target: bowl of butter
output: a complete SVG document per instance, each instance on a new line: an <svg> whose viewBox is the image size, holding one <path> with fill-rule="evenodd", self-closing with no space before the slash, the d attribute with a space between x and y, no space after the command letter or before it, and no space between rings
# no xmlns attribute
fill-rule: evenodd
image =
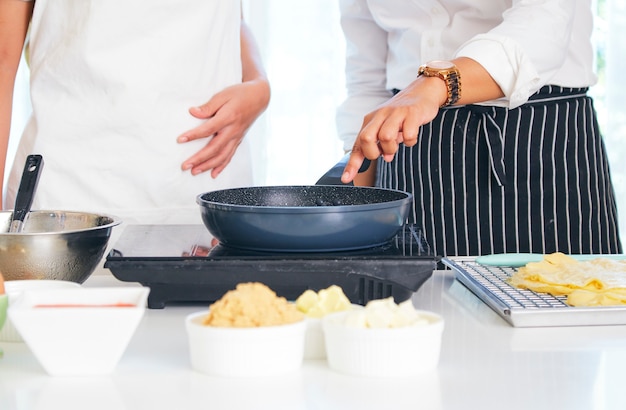
<svg viewBox="0 0 626 410"><path fill-rule="evenodd" d="M415 309L410 299L397 305L391 297L386 299L372 300L365 306L328 315L322 320L328 364L332 370L349 375L373 377L402 377L426 373L436 368L439 360L444 323L443 317L433 312Z"/></svg>

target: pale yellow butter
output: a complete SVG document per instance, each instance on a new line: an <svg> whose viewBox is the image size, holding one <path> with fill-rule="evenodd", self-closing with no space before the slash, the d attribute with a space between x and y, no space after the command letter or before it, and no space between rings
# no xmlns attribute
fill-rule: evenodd
<svg viewBox="0 0 626 410"><path fill-rule="evenodd" d="M414 307L410 299L399 304L395 303L393 297L382 299L369 301L364 308L355 310L346 315L345 322L347 326L363 328L397 328L411 326L427 325L431 322L428 317L418 312Z"/></svg>
<svg viewBox="0 0 626 410"><path fill-rule="evenodd" d="M315 291L309 289L302 293L296 300L296 308L310 318L320 318L330 313L342 311L350 309L352 306L350 301L340 287L336 285L331 286L316 293Z"/></svg>

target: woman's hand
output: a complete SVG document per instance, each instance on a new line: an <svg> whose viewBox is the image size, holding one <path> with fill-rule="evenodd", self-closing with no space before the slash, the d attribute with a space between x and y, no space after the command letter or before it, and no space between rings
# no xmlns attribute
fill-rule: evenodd
<svg viewBox="0 0 626 410"><path fill-rule="evenodd" d="M192 107L189 111L192 116L201 119L207 119L204 123L180 135L177 139L178 143L183 143L204 138L208 138L207 144L199 151L182 163L182 170L190 170L193 176L210 170L214 179L221 173L231 160L249 128L268 106L270 95L269 83L264 79L256 79L228 87L217 93L206 103L198 107Z"/></svg>
<svg viewBox="0 0 626 410"><path fill-rule="evenodd" d="M417 144L417 137L420 126L433 120L437 114L440 106L447 100L447 91L445 83L440 78L426 77L419 77L403 90L372 112L365 116L363 124L354 144L351 155L341 179L343 183L348 183L354 179L364 159L376 160L380 155L388 162L394 158L400 143L410 146Z"/></svg>
<svg viewBox="0 0 626 410"><path fill-rule="evenodd" d="M375 160L381 156L388 162L392 161L401 142L410 147L416 144L419 127L433 120L441 107L447 99L447 88L444 81L436 77L430 77L420 76L399 93L365 117L362 127L356 139L352 152L341 179L343 183L348 183L355 178L364 158ZM460 99L454 105L472 104L504 97L502 90L490 75L477 61L461 56L453 61L461 73L462 91Z"/></svg>
<svg viewBox="0 0 626 410"><path fill-rule="evenodd" d="M192 107L189 111L194 117L206 120L203 124L180 135L176 141L182 143L203 138L209 138L207 144L194 155L182 163L182 170L190 170L192 175L196 175L211 169L211 175L214 179L221 173L231 160L249 128L268 106L270 98L270 86L263 68L258 48L251 32L242 17L240 31L241 41L242 83L228 87L217 93L205 104L199 107Z"/></svg>

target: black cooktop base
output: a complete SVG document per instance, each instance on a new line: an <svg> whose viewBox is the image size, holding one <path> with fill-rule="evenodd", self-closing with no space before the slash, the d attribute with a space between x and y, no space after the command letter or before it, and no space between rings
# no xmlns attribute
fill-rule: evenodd
<svg viewBox="0 0 626 410"><path fill-rule="evenodd" d="M131 225L126 228L106 259L104 267L109 269L118 280L129 282L137 282L151 288L148 303L148 308L163 308L167 305L183 303L208 304L218 299L226 292L242 282L262 282L289 300L294 300L307 289L319 290L334 284L342 287L351 302L363 305L374 299L393 297L398 303L408 299L432 274L438 261L431 253L418 227L408 224L387 244L363 250L315 253L279 253L249 251L225 247L217 243L203 225Z"/></svg>

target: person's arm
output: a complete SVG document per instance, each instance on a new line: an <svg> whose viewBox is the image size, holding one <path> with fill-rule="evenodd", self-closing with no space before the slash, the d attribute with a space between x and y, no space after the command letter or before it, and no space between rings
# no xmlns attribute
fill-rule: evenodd
<svg viewBox="0 0 626 410"><path fill-rule="evenodd" d="M587 1L535 0L518 0L502 15L503 19L501 23L487 32L476 35L466 41L456 52L454 57L467 57L479 63L493 78L503 91L504 97L498 101L499 105L514 108L525 103L529 97L545 85L554 80L568 58L576 73L575 83L565 84L561 82L556 84L574 87L588 86L596 80L591 65L593 54L590 38L593 26L591 10ZM558 82L564 78L556 78Z"/></svg>
<svg viewBox="0 0 626 410"><path fill-rule="evenodd" d="M339 139L343 142L344 151L349 152L353 147L357 135L363 123L363 116L373 108L378 106L391 98L392 94L387 85L387 62L388 56L387 39L388 33L380 27L374 19L365 0L340 0L339 4L341 19L341 26L346 43L346 55L345 72L347 97L338 108L336 114L336 122ZM370 186L374 184L376 165L374 160L366 172L355 174L354 185Z"/></svg>
<svg viewBox="0 0 626 410"><path fill-rule="evenodd" d="M4 172L6 164L11 122L13 93L16 75L28 29L34 3L20 0L0 0L0 209L2 208Z"/></svg>
<svg viewBox="0 0 626 410"><path fill-rule="evenodd" d="M461 98L456 104L470 104L505 99L505 104L512 107L522 104L556 72L566 58L569 43L572 39L572 27L576 14L576 2L566 2L555 0L532 1L519 0L503 14L503 22L487 33L475 36L460 48L453 60L460 72L461 84ZM373 160L381 156L387 161L392 160L401 142L410 147L416 144L419 127L433 120L437 114L442 103L446 101L447 92L444 81L434 77L419 77L394 97L366 115L354 145L351 157L341 180L346 183L354 179L364 158Z"/></svg>
<svg viewBox="0 0 626 410"><path fill-rule="evenodd" d="M182 170L190 170L193 176L210 170L213 178L217 177L229 163L245 135L254 122L267 108L270 98L270 85L263 67L260 53L252 34L242 18L240 31L241 41L242 83L228 87L217 93L203 106L190 108L191 115L208 120L200 126L181 134L177 139L180 143L213 136L204 148L182 163Z"/></svg>
<svg viewBox="0 0 626 410"><path fill-rule="evenodd" d="M341 181L348 182L354 178L355 185L373 185L375 162L374 160L367 173L356 174L364 158L373 160L381 156L387 161L391 161L398 149L398 144L402 142L408 146L416 145L419 127L433 120L440 108L446 101L448 96L445 82L441 78L420 76L395 96L365 117L364 124L358 135L350 160ZM467 58L459 58L451 61L457 66L461 75L461 96L455 105L471 104L496 99L503 96L502 90L486 70L479 63Z"/></svg>
<svg viewBox="0 0 626 410"><path fill-rule="evenodd" d="M358 135L349 161L346 166L341 182L348 183L354 179L364 159L374 160L381 156L387 161L391 161L398 149L400 143L410 146L416 145L419 127L433 120L441 107L447 100L447 88L445 83L441 78L420 76L400 92L365 117L362 128ZM502 90L486 70L479 63L467 58L460 58L452 60L459 70L461 81L461 95L456 105L470 104L499 98L503 96Z"/></svg>
<svg viewBox="0 0 626 410"><path fill-rule="evenodd" d="M387 39L388 33L379 26L374 19L365 0L340 0L341 27L346 42L345 75L346 98L338 108L336 114L336 122L339 139L343 141L343 147L346 152L351 150L358 132L363 122L363 116L374 108L388 100L393 95L387 87L387 62L388 56Z"/></svg>
<svg viewBox="0 0 626 410"><path fill-rule="evenodd" d="M242 70L242 78L243 82L254 82L258 84L261 92L257 96L261 99L257 104L268 106L270 97L270 87L268 79L263 66L261 56L253 35L246 23L242 19L241 26L241 48Z"/></svg>

